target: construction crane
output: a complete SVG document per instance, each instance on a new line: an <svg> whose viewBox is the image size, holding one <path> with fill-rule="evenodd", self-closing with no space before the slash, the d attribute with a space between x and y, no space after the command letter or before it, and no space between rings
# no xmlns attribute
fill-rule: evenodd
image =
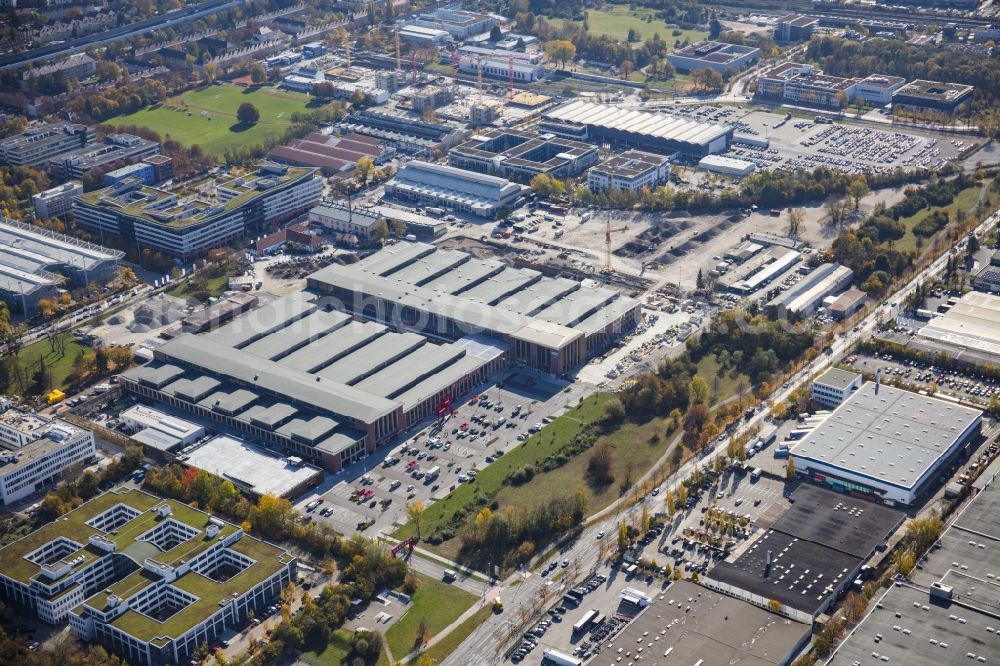
<svg viewBox="0 0 1000 666"><path fill-rule="evenodd" d="M606 222L605 237L605 272L611 272L611 258L612 254L611 245L611 234L614 233L623 232L628 230L628 226L620 227L622 228L612 229L611 224L611 218L610 213Z"/></svg>

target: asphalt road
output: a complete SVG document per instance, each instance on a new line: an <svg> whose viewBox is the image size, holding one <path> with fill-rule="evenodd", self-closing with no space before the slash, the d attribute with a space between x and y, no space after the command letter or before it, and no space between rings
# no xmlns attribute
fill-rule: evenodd
<svg viewBox="0 0 1000 666"><path fill-rule="evenodd" d="M522 625L526 628L538 620L550 603L539 608L538 599L548 596L552 600L572 583L561 583L554 591L540 575L515 573L500 584L496 593L504 600L505 612L492 616L469 636L443 663L447 666L467 666L502 663L502 649L515 643L503 640L510 634L518 637L523 631L512 631L513 626ZM899 304L921 283L944 269L949 255L945 253L915 276L882 305L870 312L860 324L848 334L836 340L831 346L831 353L823 354L793 376L786 385L772 396L771 405L785 400L795 389L834 363L858 340L871 334L880 322L895 315ZM597 532L613 533L621 515L613 508L602 519L592 523L581 536L553 557L570 560L579 580L597 569L603 541L596 538ZM706 456L691 459L660 487L673 487L706 459L724 452L727 442L717 442ZM974 230L980 238L1000 222L1000 212L996 212ZM744 431L763 422L771 413L766 409L758 412L739 428ZM513 582L523 578L522 582L512 587Z"/></svg>

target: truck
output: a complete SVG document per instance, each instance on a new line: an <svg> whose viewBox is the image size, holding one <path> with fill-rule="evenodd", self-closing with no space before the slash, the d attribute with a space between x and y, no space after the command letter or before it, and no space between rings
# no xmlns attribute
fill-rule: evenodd
<svg viewBox="0 0 1000 666"><path fill-rule="evenodd" d="M552 664L556 666L583 666L581 660L553 649L544 649L543 654L542 664Z"/></svg>
<svg viewBox="0 0 1000 666"><path fill-rule="evenodd" d="M439 477L440 473L440 466L435 466L428 470L425 476L424 483L427 484L431 483Z"/></svg>
<svg viewBox="0 0 1000 666"><path fill-rule="evenodd" d="M600 613L595 609L590 609L584 613L584 614L573 626L573 636L577 635L583 632L589 628L594 619Z"/></svg>

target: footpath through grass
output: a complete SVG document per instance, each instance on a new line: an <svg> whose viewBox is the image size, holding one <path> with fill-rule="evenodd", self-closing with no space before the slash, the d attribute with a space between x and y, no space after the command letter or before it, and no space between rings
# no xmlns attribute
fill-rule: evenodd
<svg viewBox="0 0 1000 666"><path fill-rule="evenodd" d="M453 585L429 577L422 574L417 574L421 584L412 596L412 604L401 618L396 621L385 633L385 641L394 658L398 661L417 648L417 639L421 622L426 628L425 641L430 639L457 619L477 601L477 597Z"/></svg>
<svg viewBox="0 0 1000 666"><path fill-rule="evenodd" d="M469 618L463 622L450 633L434 645L422 653L431 659L433 663L438 664L442 662L456 650L466 638L470 635L493 614L492 605L486 605Z"/></svg>
<svg viewBox="0 0 1000 666"><path fill-rule="evenodd" d="M159 133L163 139L172 138L188 147L197 143L207 153L220 158L228 147L260 144L269 136L281 136L290 124L292 113L308 111L309 95L268 87L249 89L223 83L187 92L162 103L129 115L110 119L107 123L115 126L130 125L147 127ZM244 102L251 102L260 111L260 120L252 126L242 126L236 119L237 108Z"/></svg>

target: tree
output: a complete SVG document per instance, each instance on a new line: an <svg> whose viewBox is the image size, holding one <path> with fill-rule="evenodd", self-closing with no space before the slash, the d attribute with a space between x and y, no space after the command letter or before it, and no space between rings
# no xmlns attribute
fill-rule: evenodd
<svg viewBox="0 0 1000 666"><path fill-rule="evenodd" d="M562 195L566 188L566 184L562 181L545 173L541 173L532 178L530 185L533 192L539 196L545 198Z"/></svg>
<svg viewBox="0 0 1000 666"><path fill-rule="evenodd" d="M854 203L854 209L859 210L860 200L870 192L870 187L867 181L862 175L853 180L848 184L846 192L850 196Z"/></svg>
<svg viewBox="0 0 1000 666"><path fill-rule="evenodd" d="M714 40L718 38L722 31L722 26L717 17L714 11L711 16L710 23L709 38Z"/></svg>
<svg viewBox="0 0 1000 666"><path fill-rule="evenodd" d="M617 544L619 553L623 553L629 548L629 539L627 526L624 520L621 520L618 525Z"/></svg>
<svg viewBox="0 0 1000 666"><path fill-rule="evenodd" d="M642 534L646 534L649 530L651 526L651 517L649 512L648 505L644 503L642 509L641 520L640 525Z"/></svg>
<svg viewBox="0 0 1000 666"><path fill-rule="evenodd" d="M494 25L490 31L489 40L493 42L498 42L502 40L503 36L502 30L499 25Z"/></svg>
<svg viewBox="0 0 1000 666"><path fill-rule="evenodd" d="M790 208L788 211L788 234L792 237L796 237L800 230L804 219L804 215L801 209L795 208Z"/></svg>
<svg viewBox="0 0 1000 666"><path fill-rule="evenodd" d="M598 487L604 487L609 485L614 481L614 476L612 467L613 463L613 455L610 445L606 442L602 442L595 447L594 452L589 459L587 467L587 477L593 486Z"/></svg>
<svg viewBox="0 0 1000 666"><path fill-rule="evenodd" d="M376 243L382 243L388 238L389 234L388 225L384 219L379 219L373 226L370 235L371 240Z"/></svg>
<svg viewBox="0 0 1000 666"><path fill-rule="evenodd" d="M373 160L367 156L363 156L358 159L356 170L356 180L363 185L366 185L375 167Z"/></svg>
<svg viewBox="0 0 1000 666"><path fill-rule="evenodd" d="M237 111L237 119L241 124L252 125L256 123L260 118L259 110L250 102L243 102L239 107Z"/></svg>
<svg viewBox="0 0 1000 666"><path fill-rule="evenodd" d="M560 62L561 68L565 69L566 63L574 60L576 53L576 45L572 42L568 40L552 40L545 45L545 53L550 60Z"/></svg>
<svg viewBox="0 0 1000 666"><path fill-rule="evenodd" d="M672 519L675 514L676 510L676 500L674 494L672 490L668 490L665 495L665 500L666 507L668 514Z"/></svg>
<svg viewBox="0 0 1000 666"><path fill-rule="evenodd" d="M314 84L311 89L312 95L318 99L324 100L332 98L336 91L336 89L333 83L328 81L321 81Z"/></svg>
<svg viewBox="0 0 1000 666"><path fill-rule="evenodd" d="M710 393L710 389L706 380L700 375L695 375L689 383L689 405L702 404L707 403Z"/></svg>
<svg viewBox="0 0 1000 666"><path fill-rule="evenodd" d="M721 92L724 86L724 81L720 73L708 67L694 70L691 74L691 81L694 86L699 89L711 92Z"/></svg>
<svg viewBox="0 0 1000 666"><path fill-rule="evenodd" d="M416 532L416 537L419 541L421 537L421 519L425 509L425 505L423 501L419 500L415 500L406 503L405 507L407 516L413 521Z"/></svg>
<svg viewBox="0 0 1000 666"><path fill-rule="evenodd" d="M785 469L785 474L786 480L790 481L794 479L796 470L795 465L793 459L789 456Z"/></svg>
<svg viewBox="0 0 1000 666"><path fill-rule="evenodd" d="M261 63L256 63L250 67L250 72L251 81L256 85L266 82L268 77L265 67Z"/></svg>
<svg viewBox="0 0 1000 666"><path fill-rule="evenodd" d="M119 266L116 270L116 279L121 286L126 287L135 283L137 279L134 270L127 266Z"/></svg>
<svg viewBox="0 0 1000 666"><path fill-rule="evenodd" d="M987 140L987 144L992 142L1000 129L1000 112L993 108L988 109L976 116L975 122L980 131Z"/></svg>
<svg viewBox="0 0 1000 666"><path fill-rule="evenodd" d="M36 304L38 310L44 319L49 319L57 313L58 307L56 300L52 298L39 298Z"/></svg>
<svg viewBox="0 0 1000 666"><path fill-rule="evenodd" d="M392 219L389 223L390 230L393 235L397 237L401 237L405 236L407 231L407 227L406 223L402 220L398 219Z"/></svg>

